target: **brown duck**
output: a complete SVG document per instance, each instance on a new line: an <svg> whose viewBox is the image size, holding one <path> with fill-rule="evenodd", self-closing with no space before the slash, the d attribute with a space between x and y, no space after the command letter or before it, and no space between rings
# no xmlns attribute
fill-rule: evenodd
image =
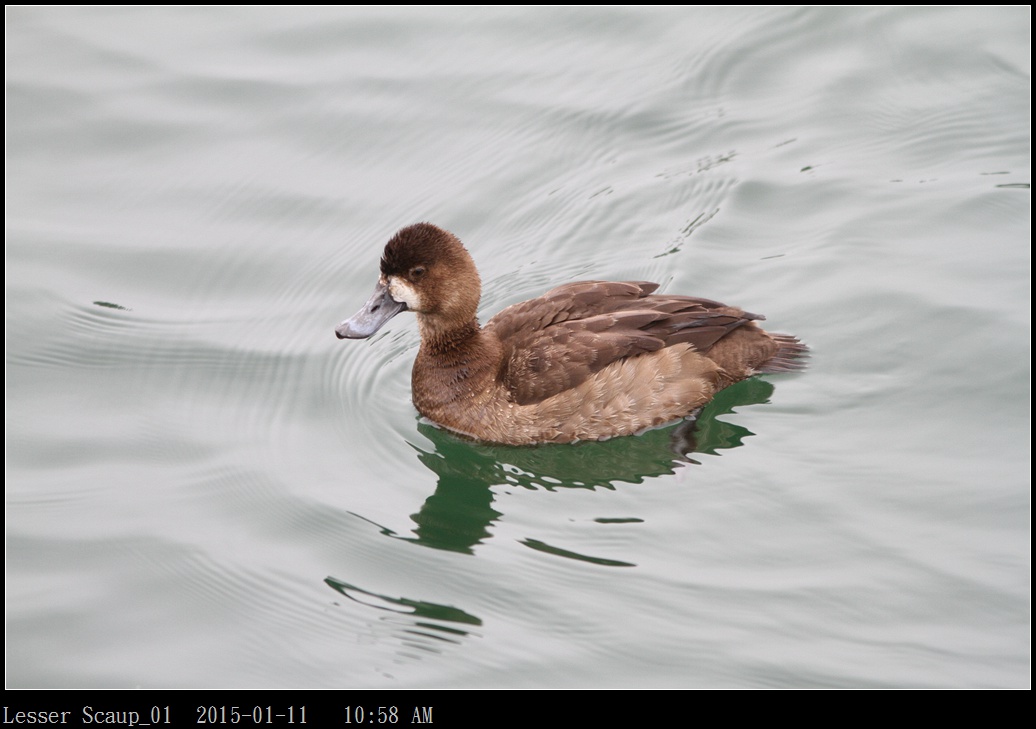
<svg viewBox="0 0 1036 729"><path fill-rule="evenodd" d="M657 283L586 281L564 284L537 298L507 307L481 327L476 316L481 293L480 278L471 256L456 236L434 225L422 223L401 229L385 246L378 285L363 309L335 329L338 338L367 339L396 314L407 309L417 314L421 344L412 372L412 398L419 413L449 430L480 440L506 444L561 443L629 435L691 415L722 388L753 375L802 369L809 349L792 336L768 333L754 323L764 317L702 298L654 293Z"/></svg>

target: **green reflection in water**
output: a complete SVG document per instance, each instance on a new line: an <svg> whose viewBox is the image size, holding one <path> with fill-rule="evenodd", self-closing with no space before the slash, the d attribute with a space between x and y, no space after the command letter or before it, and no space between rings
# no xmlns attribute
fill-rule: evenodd
<svg viewBox="0 0 1036 729"><path fill-rule="evenodd" d="M532 539L528 539L521 542L527 546L538 551L572 559L579 561L583 561L604 566L614 566L631 567L636 565L632 563L602 558L593 557L551 546L541 541Z"/></svg>
<svg viewBox="0 0 1036 729"><path fill-rule="evenodd" d="M768 402L774 387L767 381L755 377L722 390L702 411L696 421L686 421L638 435L599 442L535 446L501 446L471 441L425 423L418 424L418 431L434 445L431 451L412 444L421 463L437 475L437 489L411 518L416 525L412 537L403 537L381 527L384 534L432 548L467 553L491 535L491 526L502 514L494 508L493 487L515 487L553 490L561 488L615 489L617 484L639 484L650 478L674 473L676 469L699 463L689 456L693 453L716 455L721 450L739 447L751 432L742 426L719 420L719 416L734 412L737 407ZM566 552L571 558L620 565L626 564ZM556 554L565 552L531 540L526 545Z"/></svg>
<svg viewBox="0 0 1036 729"><path fill-rule="evenodd" d="M372 607L425 619L438 620L477 626L483 624L480 619L458 608L429 602L387 596L368 591L346 582L332 577L327 577L324 582L344 596L356 602ZM468 631L415 620L414 625L433 629L443 634L468 635ZM436 634L437 639L445 636Z"/></svg>

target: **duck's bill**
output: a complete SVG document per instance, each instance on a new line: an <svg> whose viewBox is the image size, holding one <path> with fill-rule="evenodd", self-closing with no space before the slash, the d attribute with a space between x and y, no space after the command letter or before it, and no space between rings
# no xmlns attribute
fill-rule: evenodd
<svg viewBox="0 0 1036 729"><path fill-rule="evenodd" d="M390 295L386 285L379 282L374 292L363 308L354 315L337 326L335 330L336 336L340 339L362 339L370 337L375 333L391 318L406 308L405 303L395 301Z"/></svg>

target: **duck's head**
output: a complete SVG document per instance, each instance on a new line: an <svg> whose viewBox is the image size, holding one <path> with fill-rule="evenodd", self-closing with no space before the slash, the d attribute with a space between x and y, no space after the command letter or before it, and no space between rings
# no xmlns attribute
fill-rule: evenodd
<svg viewBox="0 0 1036 729"><path fill-rule="evenodd" d="M458 238L451 233L429 223L419 223L402 229L394 235L386 245L380 263L381 274L374 292L362 309L353 316L339 324L335 331L338 338L362 339L372 336L390 319L401 311L408 310L417 313L422 326L422 334L447 331L475 323L480 294L480 280L473 260Z"/></svg>

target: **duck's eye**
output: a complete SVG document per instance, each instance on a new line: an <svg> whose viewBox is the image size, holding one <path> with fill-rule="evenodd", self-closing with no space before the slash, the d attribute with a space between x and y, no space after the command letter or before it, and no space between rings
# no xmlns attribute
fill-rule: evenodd
<svg viewBox="0 0 1036 729"><path fill-rule="evenodd" d="M426 272L426 267L422 266L414 266L410 271L410 278L415 279L422 277Z"/></svg>

